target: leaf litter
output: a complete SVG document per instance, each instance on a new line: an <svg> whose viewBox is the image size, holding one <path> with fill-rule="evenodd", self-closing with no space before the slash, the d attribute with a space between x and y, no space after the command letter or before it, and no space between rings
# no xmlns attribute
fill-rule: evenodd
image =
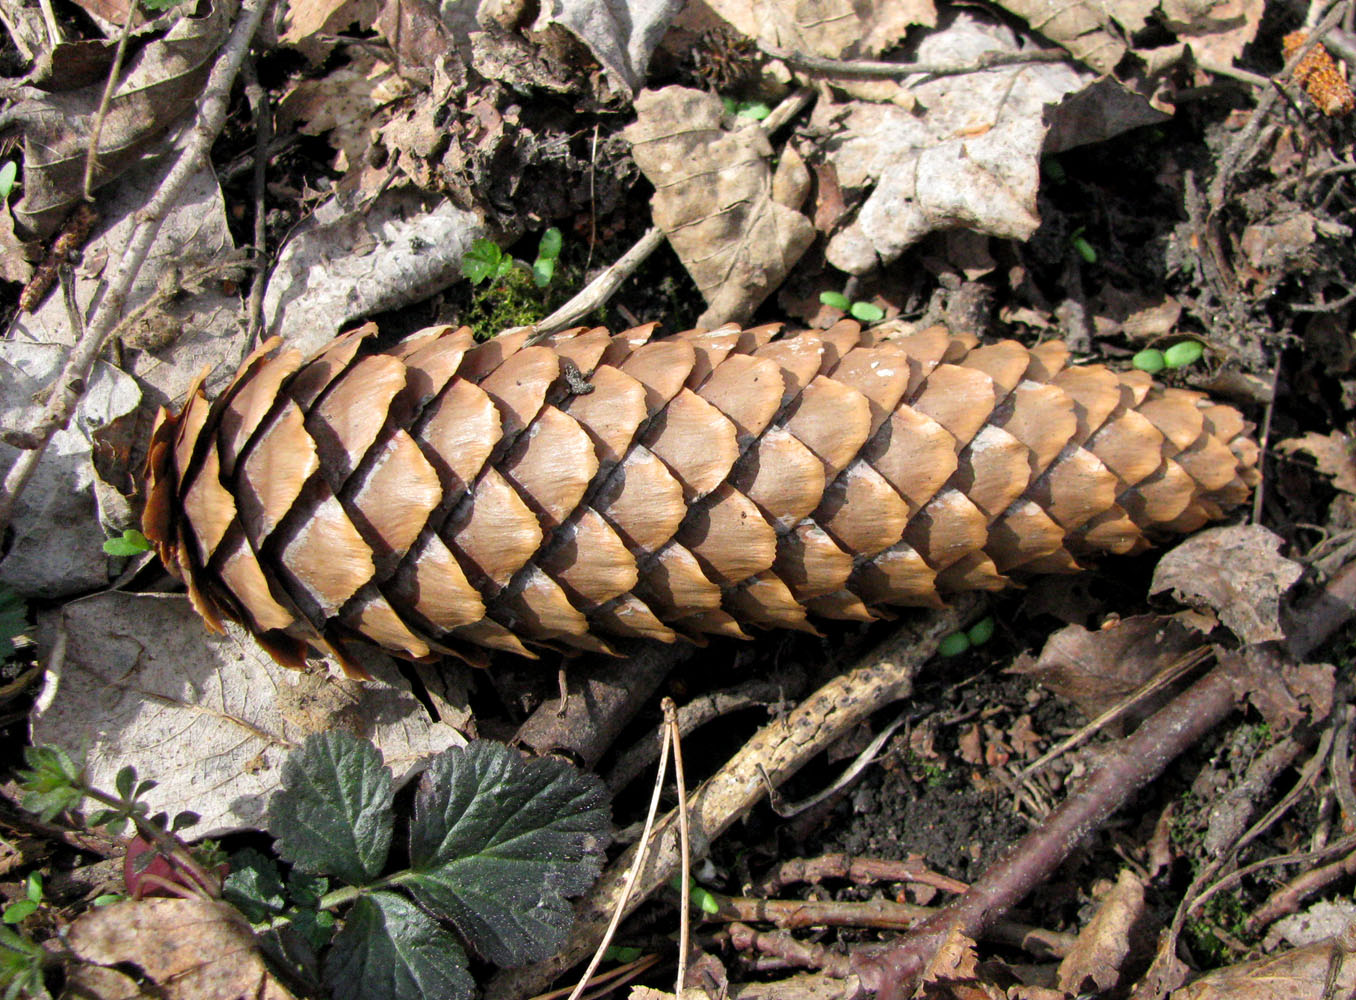
<svg viewBox="0 0 1356 1000"><path fill-rule="evenodd" d="M1148 5L1005 5L1016 18L1040 26L1042 37L924 2L857 6L825 0L781 5L770 15L747 3L613 5L565 1L529 13L510 3L438 14L428 4L295 3L281 41L314 61L309 80L293 74L283 104L285 128L326 139L335 150L295 232L271 232L283 249L264 296L265 330L320 344L339 326L455 291L462 253L487 233L505 244L558 220L572 237L628 230L615 213L639 206L626 149L656 191L652 215L706 299L705 323L761 315L758 305L801 270L834 264L851 278L898 259L923 262L919 272L1033 291L1031 260L1000 240L1039 240L1059 213L1041 171L1052 156L1163 120L1175 100L1167 69L1206 83L1209 67L1230 67L1259 30L1261 2L1162 5L1145 49ZM203 831L258 827L264 798L281 788L281 752L318 728L371 734L399 772L461 741L472 720L455 685L438 724L396 673L365 687L307 680L252 661L237 638L202 641L182 599L108 594L66 606L66 664L35 712L33 738L93 750L90 774L106 785L128 759L161 781L151 800L172 811L188 803L204 814ZM133 303L160 299L114 359L139 382L146 403L177 398L203 364L223 378L240 355L246 320L240 300L197 277L172 290L152 274L189 253L229 269L238 261L226 217L242 200L205 177L180 229L168 225ZM1034 61L962 74L865 81L760 56L748 95L775 102L793 82L817 87L816 109L788 140L736 115L719 97L665 83L685 53L662 38L676 18L703 45L723 26L791 56L961 62L1061 45L1104 79L1069 64ZM103 156L101 181L126 176L74 275L75 301L87 308L118 252L124 224L156 184L154 151L187 109L221 33L191 38L189 63L161 62L164 40L205 27L185 17L142 28L134 68L164 87L121 97L102 134L128 143L128 155ZM1281 608L1300 569L1257 530L1199 542L1162 561L1154 586L1205 608L1247 645L1286 637ZM338 996L372 996L371 970L402 984L393 995L462 994L460 944L406 896L382 888L348 912L346 945L329 953ZM1104 630L1059 633L1040 657L1043 682L1091 716L1136 688L1175 652L1140 650L1173 633L1178 649L1193 641L1176 617L1133 617ZM1125 985L1141 963L1145 885L1121 869L1062 961L1008 995L1046 998ZM63 515L39 508L20 519L0 566L26 594L57 596L104 585L122 566L104 559L88 495ZM1107 265L1089 309L1088 347L1128 351L1212 314L1191 287L1145 286L1132 271ZM1316 265L1343 231L1320 213L1280 208L1244 218L1231 236L1244 286L1258 301ZM1330 710L1333 672L1321 665L1269 663L1247 647L1235 656L1238 683L1277 732ZM998 769L1030 760L1058 729L1038 695L1025 709L964 724L958 755L992 791ZM40 108L75 100L72 128L55 136L79 153L110 46L51 53L66 75L26 113L29 141L43 142ZM971 938L955 931L927 969L925 996L998 996ZM20 217L46 229L79 186L61 165L27 149ZM513 929L487 952L505 962L534 957L565 925L560 901ZM1349 486L1345 435L1285 426L1283 450L1307 450L1340 491ZM14 328L28 344L0 344L6 352L72 343L59 291ZM1317 981L1327 942L1274 956L1269 968L1298 991ZM953 759L926 725L898 740L918 748L917 781ZM1256 980L1258 965L1205 977L1172 995L1205 997ZM1068 326L1071 311L1034 294L1019 314L1037 331ZM421 903L458 910L446 879L425 877ZM894 276L878 300L918 312L916 293ZM1287 133L1268 162L1278 178L1301 162ZM946 230L980 236L986 267L975 268ZM29 495L72 498L92 488L80 477ZM186 734L193 745L181 764L162 747ZM78 464L88 463L89 441L69 445ZM427 820L432 786L427 778L417 794ZM91 976L122 976L102 957ZM569 111L554 118L537 112L552 100ZM577 892L589 879L582 870L565 881ZM109 478L126 480L131 451ZM122 121L142 107L145 127ZM1059 265L1077 286L1079 264ZM359 47L348 30L372 35ZM1127 71L1127 52L1145 64Z"/></svg>

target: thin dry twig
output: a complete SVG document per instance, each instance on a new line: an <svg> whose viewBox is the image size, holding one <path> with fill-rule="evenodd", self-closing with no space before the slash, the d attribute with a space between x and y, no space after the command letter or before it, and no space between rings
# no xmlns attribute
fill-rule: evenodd
<svg viewBox="0 0 1356 1000"><path fill-rule="evenodd" d="M665 727L672 741L677 799L676 808L679 820L679 838L681 862L680 871L680 920L678 966L676 977L675 996L681 998L683 993L690 941L691 862L688 824L686 787L681 752L681 735L679 729L675 704L671 698L665 697L661 703Z"/></svg>
<svg viewBox="0 0 1356 1000"><path fill-rule="evenodd" d="M769 56L802 70L833 77L897 78L917 75L932 76L961 75L986 71L1009 66L1036 63L1068 62L1072 59L1066 50L1053 48L1017 52L995 51L983 53L978 59L967 63L900 63L866 60L844 60L821 57L760 43L760 49Z"/></svg>
<svg viewBox="0 0 1356 1000"><path fill-rule="evenodd" d="M93 202L93 177L97 166L99 141L111 101L118 84L129 38L131 25L139 6L136 2L129 0L127 13L121 27L113 58L93 123L85 161L82 187L84 200Z"/></svg>
<svg viewBox="0 0 1356 1000"><path fill-rule="evenodd" d="M835 853L813 858L793 859L780 863L755 886L755 891L764 895L771 895L788 885L805 882L816 883L828 878L849 880L857 884L868 884L878 882L908 882L922 884L953 894L964 892L969 888L967 884L926 868L917 857L902 860L851 856L843 853Z"/></svg>
<svg viewBox="0 0 1356 1000"><path fill-rule="evenodd" d="M74 345L41 413L33 423L34 448L20 453L0 489L0 535L9 526L16 504L56 432L67 425L86 392L93 367L123 313L127 298L164 220L192 176L208 156L212 144L226 121L231 88L269 0L247 0L208 77L190 139L170 168L155 196L141 209L122 256L109 281L104 294L81 339Z"/></svg>
<svg viewBox="0 0 1356 1000"><path fill-rule="evenodd" d="M245 94L255 117L256 137L253 164L252 190L254 213L252 259L255 265L246 308L247 326L246 349L252 349L259 339L263 328L263 303L268 271L263 265L266 255L267 232L266 201L266 176L269 146L273 138L273 125L272 110L267 92L260 84L252 61L247 61L242 68L245 79Z"/></svg>

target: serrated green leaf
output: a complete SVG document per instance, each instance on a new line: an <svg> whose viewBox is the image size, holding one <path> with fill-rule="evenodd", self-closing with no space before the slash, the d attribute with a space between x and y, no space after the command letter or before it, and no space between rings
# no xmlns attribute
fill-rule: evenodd
<svg viewBox="0 0 1356 1000"><path fill-rule="evenodd" d="M300 749L291 752L282 765L282 787L271 797L265 826L276 839L277 854L308 872L332 875L354 885L362 885L378 877L385 863L392 834L392 778L378 750L370 743L339 731L310 735Z"/></svg>
<svg viewBox="0 0 1356 1000"><path fill-rule="evenodd" d="M241 910L252 923L261 923L271 915L282 912L287 905L280 873L275 862L254 849L246 848L231 855L231 871L223 883L222 894L224 899Z"/></svg>
<svg viewBox="0 0 1356 1000"><path fill-rule="evenodd" d="M323 877L309 874L293 868L289 874L287 882L287 893L290 899L300 907L315 907L329 889L329 880Z"/></svg>
<svg viewBox="0 0 1356 1000"><path fill-rule="evenodd" d="M13 191L17 178L18 166L16 161L8 160L0 168L0 202L7 200Z"/></svg>
<svg viewBox="0 0 1356 1000"><path fill-rule="evenodd" d="M847 296L839 292L831 291L825 291L820 293L819 300L822 304L845 311L849 309L851 303Z"/></svg>
<svg viewBox="0 0 1356 1000"><path fill-rule="evenodd" d="M504 968L546 958L565 940L573 915L567 898L585 892L598 876L610 825L604 787L598 779L559 759L528 759L503 744L476 740L463 749L451 749L437 756L420 780L410 832L411 875L401 881L432 912L452 920L477 952Z"/></svg>
<svg viewBox="0 0 1356 1000"><path fill-rule="evenodd" d="M883 318L885 314L883 309L873 303L857 301L851 304L849 311L852 316L862 322L875 322Z"/></svg>
<svg viewBox="0 0 1356 1000"><path fill-rule="evenodd" d="M556 227L551 227L544 231L539 244L538 253L538 259L554 261L559 255L563 246L563 236L561 230Z"/></svg>
<svg viewBox="0 0 1356 1000"><path fill-rule="evenodd" d="M470 249L464 253L461 263L461 272L474 286L496 275L504 256L499 247L488 239L481 238L474 241Z"/></svg>
<svg viewBox="0 0 1356 1000"><path fill-rule="evenodd" d="M463 1000L474 995L475 986L467 971L465 954L454 937L410 901L391 892L376 892L359 899L348 914L343 929L335 939L324 964L324 980L335 1000Z"/></svg>

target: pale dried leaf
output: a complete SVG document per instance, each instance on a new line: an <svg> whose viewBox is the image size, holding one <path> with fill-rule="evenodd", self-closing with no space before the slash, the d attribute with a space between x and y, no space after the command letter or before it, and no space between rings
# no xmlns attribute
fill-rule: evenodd
<svg viewBox="0 0 1356 1000"><path fill-rule="evenodd" d="M0 562L0 583L28 596L53 598L108 585L109 560L100 547L107 536L95 516L90 436L93 429L138 409L142 394L132 377L100 361L89 380L89 389L70 424L56 433L28 488L16 502L12 542ZM54 344L36 344L12 340L0 342L0 422L15 427L31 426L36 395L56 378L66 360L67 348ZM18 454L14 448L0 442L0 469L9 469Z"/></svg>
<svg viewBox="0 0 1356 1000"><path fill-rule="evenodd" d="M1131 871L1123 868L1114 884L1100 900L1094 917L1079 934L1071 950L1059 964L1058 984L1070 994L1107 992L1116 988L1126 978L1126 965L1137 945L1143 945L1143 932L1137 927L1145 916L1144 885Z"/></svg>
<svg viewBox="0 0 1356 1000"><path fill-rule="evenodd" d="M1213 528L1193 536L1163 556L1155 570L1150 593L1159 594L1170 590L1177 599L1198 608L1210 608L1244 643L1256 643L1285 638L1279 620L1280 599L1303 573L1299 564L1278 554L1283 540L1260 524Z"/></svg>
<svg viewBox="0 0 1356 1000"><path fill-rule="evenodd" d="M32 275L34 268L28 257L24 241L20 240L15 233L13 215L0 205L0 280L21 284L26 284Z"/></svg>
<svg viewBox="0 0 1356 1000"><path fill-rule="evenodd" d="M335 36L352 27L363 29L370 28L377 17L380 5L379 0L290 0L286 5L285 30L279 41L295 46L313 63L321 62L336 45Z"/></svg>
<svg viewBox="0 0 1356 1000"><path fill-rule="evenodd" d="M1347 928L1356 924L1356 903L1348 899L1319 900L1302 912L1288 915L1275 922L1268 931L1269 949L1282 940L1292 946L1302 947L1333 938L1343 933Z"/></svg>
<svg viewBox="0 0 1356 1000"><path fill-rule="evenodd" d="M812 115L812 127L835 138L829 155L844 189L872 189L854 221L830 240L826 255L834 266L851 273L863 273L896 257L931 231L966 227L1002 237L1026 239L1039 225L1035 201L1039 178L1039 160L1048 128L1047 107L1091 82L1092 76L1066 65L1045 63L1001 68L989 72L931 78L911 88L925 112L920 115L894 105L855 103L844 106L820 102ZM1020 47L1011 30L961 15L951 27L928 36L919 46L919 61L952 64L972 63L988 52L1016 52Z"/></svg>
<svg viewBox="0 0 1356 1000"><path fill-rule="evenodd" d="M129 900L86 912L70 925L64 939L77 958L100 967L131 963L159 988L154 994L167 1000L237 1000L243 996L263 1000L290 1000L292 994L269 972L258 949L252 928L241 912L223 902L202 898ZM102 1000L122 999L119 993L95 993Z"/></svg>
<svg viewBox="0 0 1356 1000"><path fill-rule="evenodd" d="M429 210L418 195L407 191L387 191L366 209L352 210L337 197L326 202L298 230L281 255L264 298L265 325L270 335L279 335L307 355L329 341L349 320L423 300L460 279L461 256L486 230L480 218L445 201Z"/></svg>
<svg viewBox="0 0 1356 1000"><path fill-rule="evenodd" d="M1338 431L1326 435L1311 431L1300 437L1280 441L1276 446L1279 451L1289 454L1301 451L1313 456L1320 473L1331 477L1333 486L1343 492L1356 494L1356 446L1349 435Z"/></svg>
<svg viewBox="0 0 1356 1000"><path fill-rule="evenodd" d="M763 130L752 123L728 132L721 127L724 109L718 96L676 86L642 93L636 98L637 122L624 131L639 167L657 188L652 203L654 220L668 235L669 241L705 297L708 307L697 323L708 327L745 319L781 282L814 239L813 225L799 212L775 201L772 194L771 148Z"/></svg>
<svg viewBox="0 0 1356 1000"><path fill-rule="evenodd" d="M1148 341L1164 336L1175 330L1182 311L1182 304L1173 297L1163 293L1147 294L1141 290L1124 290L1108 284L1103 287L1094 300L1092 306L1093 320L1097 335L1104 337L1119 333L1133 340Z"/></svg>
<svg viewBox="0 0 1356 1000"><path fill-rule="evenodd" d="M1069 625L1050 636L1037 659L1021 656L1011 670L1029 676L1059 696L1074 703L1089 720L1121 702L1148 681L1178 661L1200 642L1175 620L1161 616L1147 615L1126 619L1104 629L1092 632L1078 625ZM1134 716L1148 715L1163 699L1163 694L1135 707Z"/></svg>
<svg viewBox="0 0 1356 1000"><path fill-rule="evenodd" d="M895 45L912 25L936 25L936 10L932 0L880 0L870 4L854 3L849 0L798 0L769 4L751 0L706 0L707 5L741 33L771 46L805 54L833 58L875 55Z"/></svg>
<svg viewBox="0 0 1356 1000"><path fill-rule="evenodd" d="M1072 3L1061 0L1001 0L999 6L1027 22L1036 31L1067 49L1070 53L1100 74L1110 74L1129 48L1123 37L1144 27L1146 21L1157 5L1156 0L1078 0Z"/></svg>
<svg viewBox="0 0 1356 1000"><path fill-rule="evenodd" d="M649 60L675 15L683 4L683 0L544 0L533 30L541 31L554 24L564 27L580 39L618 85L632 94L643 85Z"/></svg>
<svg viewBox="0 0 1356 1000"><path fill-rule="evenodd" d="M1239 698L1252 704L1275 731L1282 733L1308 718L1323 719L1329 715L1333 703L1335 672L1331 665L1322 663L1298 663L1275 656L1268 646L1249 646L1227 655L1230 680Z"/></svg>
<svg viewBox="0 0 1356 1000"><path fill-rule="evenodd" d="M220 0L202 17L182 16L162 38L151 41L130 55L102 125L94 187L103 186L146 157L148 146L195 104L215 54L229 27L235 4ZM81 198L86 156L104 87L102 78L70 90L56 90L18 103L4 115L4 124L21 128L24 140L24 198L13 208L17 222L38 237L49 235ZM71 86L64 81L53 81L53 86Z"/></svg>
<svg viewBox="0 0 1356 1000"><path fill-rule="evenodd" d="M1163 0L1161 7L1165 25L1190 46L1197 61L1204 65L1229 66L1241 55L1244 48L1255 36L1265 8L1265 0Z"/></svg>
<svg viewBox="0 0 1356 1000"><path fill-rule="evenodd" d="M63 746L75 755L86 755L93 784L111 788L117 771L128 763L161 783L146 796L153 810L194 810L203 818L192 835L205 836L258 826L269 795L278 787L282 759L310 733L340 728L373 740L399 778L427 756L466 741L448 722L433 723L393 666L375 682L359 683L317 672L300 673L277 666L242 630L232 625L224 636L207 636L185 597L111 592L70 603L61 615L69 639L63 663L55 666L32 717L32 741Z"/></svg>
<svg viewBox="0 0 1356 1000"><path fill-rule="evenodd" d="M227 278L243 285L245 271L225 265L239 259L227 224L225 203L214 171L209 166L193 174L162 224L128 299L128 315L154 298L158 303L138 317L121 337L125 367L166 399L177 402L204 367L210 370L207 388L214 391L233 373L242 355L241 335L245 320L240 294L224 290ZM82 263L75 271L75 300L88 316L107 270L118 262L137 220L137 212L156 191L163 178L164 163L129 171L101 206L105 220L85 246ZM34 313L16 316L15 329L20 337L42 343L69 345L75 342L62 293L57 289L45 297Z"/></svg>
<svg viewBox="0 0 1356 1000"><path fill-rule="evenodd" d="M1247 962L1210 972L1190 984L1172 992L1168 1000L1317 1000L1330 996L1348 996L1356 986L1356 963L1350 954L1340 954L1342 947L1336 939L1322 942L1267 957L1257 961ZM1325 988L1325 981L1336 957L1340 962L1340 969L1331 990Z"/></svg>
<svg viewBox="0 0 1356 1000"><path fill-rule="evenodd" d="M364 163L375 130L386 117L383 110L387 105L410 92L410 88L391 66L367 51L359 51L352 56L348 64L337 68L319 78L302 80L294 85L279 102L276 127L280 133L298 131L307 135L326 135L331 145L338 153L334 166L337 171L345 173L352 165Z"/></svg>

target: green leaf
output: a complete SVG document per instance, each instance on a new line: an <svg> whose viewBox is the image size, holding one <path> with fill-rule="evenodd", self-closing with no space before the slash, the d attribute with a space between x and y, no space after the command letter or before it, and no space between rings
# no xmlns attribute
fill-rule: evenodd
<svg viewBox="0 0 1356 1000"><path fill-rule="evenodd" d="M316 907L329 888L329 880L323 877L309 874L294 868L289 874L287 882L287 894L292 901L302 907Z"/></svg>
<svg viewBox="0 0 1356 1000"><path fill-rule="evenodd" d="M437 756L420 780L410 832L411 875L401 881L426 908L453 921L476 950L503 968L548 958L564 940L573 916L567 897L583 893L597 877L610 826L605 791L599 780L558 759L528 759L503 744L476 740L463 749L452 749Z"/></svg>
<svg viewBox="0 0 1356 1000"><path fill-rule="evenodd" d="M17 178L18 166L16 161L11 160L5 162L0 168L0 201L6 201L14 189Z"/></svg>
<svg viewBox="0 0 1356 1000"><path fill-rule="evenodd" d="M470 249L464 253L461 263L461 272L474 286L492 277L498 276L500 267L505 257L500 248L488 239L481 238L474 241Z"/></svg>
<svg viewBox="0 0 1356 1000"><path fill-rule="evenodd" d="M538 254L538 260L549 260L554 261L559 255L563 247L563 236L561 230L556 227L551 227L544 232L539 243Z"/></svg>
<svg viewBox="0 0 1356 1000"><path fill-rule="evenodd" d="M743 101L738 104L736 113L738 117L748 118L759 121L766 119L771 113L771 107L764 102L752 101Z"/></svg>
<svg viewBox="0 0 1356 1000"><path fill-rule="evenodd" d="M1163 370L1166 365L1164 354L1159 350L1150 348L1141 351L1134 355L1131 362L1134 367L1147 373L1154 374Z"/></svg>
<svg viewBox="0 0 1356 1000"><path fill-rule="evenodd" d="M554 258L540 258L533 263L533 279L536 287L543 288L549 285L554 275L555 266L556 262Z"/></svg>
<svg viewBox="0 0 1356 1000"><path fill-rule="evenodd" d="M324 964L324 980L335 1000L458 1000L472 997L476 988L466 969L466 956L454 937L410 901L391 892L375 892L360 898L349 912L344 927L334 941Z"/></svg>
<svg viewBox="0 0 1356 1000"><path fill-rule="evenodd" d="M604 956L604 961L614 961L622 964L633 962L640 958L644 953L643 949L637 947L613 945L606 949Z"/></svg>
<svg viewBox="0 0 1356 1000"><path fill-rule="evenodd" d="M885 314L883 309L871 302L852 302L849 312L855 318L863 322L876 322L883 318Z"/></svg>
<svg viewBox="0 0 1356 1000"><path fill-rule="evenodd" d="M318 951L326 946L333 936L336 919L332 912L304 908L291 911L292 926L314 951Z"/></svg>
<svg viewBox="0 0 1356 1000"><path fill-rule="evenodd" d="M43 968L45 953L41 946L7 926L0 924L0 988L4 989L5 1000L22 997L28 1000L43 1000L49 996L43 981Z"/></svg>
<svg viewBox="0 0 1356 1000"><path fill-rule="evenodd" d="M26 897L35 904L43 902L43 885L41 873L33 872L28 877L26 887Z"/></svg>
<svg viewBox="0 0 1356 1000"><path fill-rule="evenodd" d="M942 639L938 646L938 653L943 657L952 657L960 655L969 650L971 646L971 639L963 632L955 632Z"/></svg>
<svg viewBox="0 0 1356 1000"><path fill-rule="evenodd" d="M283 763L280 789L274 793L267 812L266 827L276 839L277 854L308 872L332 875L357 886L377 878L385 864L392 834L392 778L378 750L369 742L338 731L310 735L300 749L292 751Z"/></svg>
<svg viewBox="0 0 1356 1000"><path fill-rule="evenodd" d="M851 302L846 296L839 292L830 291L820 292L819 300L822 304L845 311L849 309Z"/></svg>
<svg viewBox="0 0 1356 1000"><path fill-rule="evenodd" d="M105 907L125 900L129 897L121 893L104 893L91 900L91 905L97 908Z"/></svg>
<svg viewBox="0 0 1356 1000"><path fill-rule="evenodd" d="M14 653L16 647L13 641L27 629L25 602L16 594L6 588L0 587L0 660L4 660Z"/></svg>
<svg viewBox="0 0 1356 1000"><path fill-rule="evenodd" d="M154 11L162 11L167 10L179 5L184 0L141 0L143 6L149 10Z"/></svg>
<svg viewBox="0 0 1356 1000"><path fill-rule="evenodd" d="M1203 356L1204 348L1200 342L1192 340L1184 340L1173 345L1163 352L1164 362L1168 368L1180 368L1195 363Z"/></svg>
<svg viewBox="0 0 1356 1000"><path fill-rule="evenodd" d="M231 870L223 884L223 898L242 911L252 923L261 923L273 914L280 913L286 908L286 899L280 874L275 862L254 849L246 848L231 855Z"/></svg>
<svg viewBox="0 0 1356 1000"><path fill-rule="evenodd" d="M175 815L170 826L170 832L175 833L195 826L201 819L200 814L192 811L185 810L180 812Z"/></svg>
<svg viewBox="0 0 1356 1000"><path fill-rule="evenodd" d="M1084 261L1090 264L1096 262L1098 258L1097 251L1087 239L1081 235L1074 235L1071 240L1071 245Z"/></svg>
<svg viewBox="0 0 1356 1000"><path fill-rule="evenodd" d="M7 924L15 924L19 923L38 910L38 903L29 899L24 899L8 905L0 916L0 920Z"/></svg>
<svg viewBox="0 0 1356 1000"><path fill-rule="evenodd" d="M124 531L121 537L106 540L103 544L103 551L107 554L122 557L134 556L150 550L151 544L147 538L140 532L134 529L129 529Z"/></svg>
<svg viewBox="0 0 1356 1000"><path fill-rule="evenodd" d="M988 642L995 633L995 622L991 616L983 619L973 625L965 634L972 646L979 646Z"/></svg>
<svg viewBox="0 0 1356 1000"><path fill-rule="evenodd" d="M115 788L119 796L126 800L131 798L137 778L137 773L135 767L128 765L120 769L115 777Z"/></svg>

